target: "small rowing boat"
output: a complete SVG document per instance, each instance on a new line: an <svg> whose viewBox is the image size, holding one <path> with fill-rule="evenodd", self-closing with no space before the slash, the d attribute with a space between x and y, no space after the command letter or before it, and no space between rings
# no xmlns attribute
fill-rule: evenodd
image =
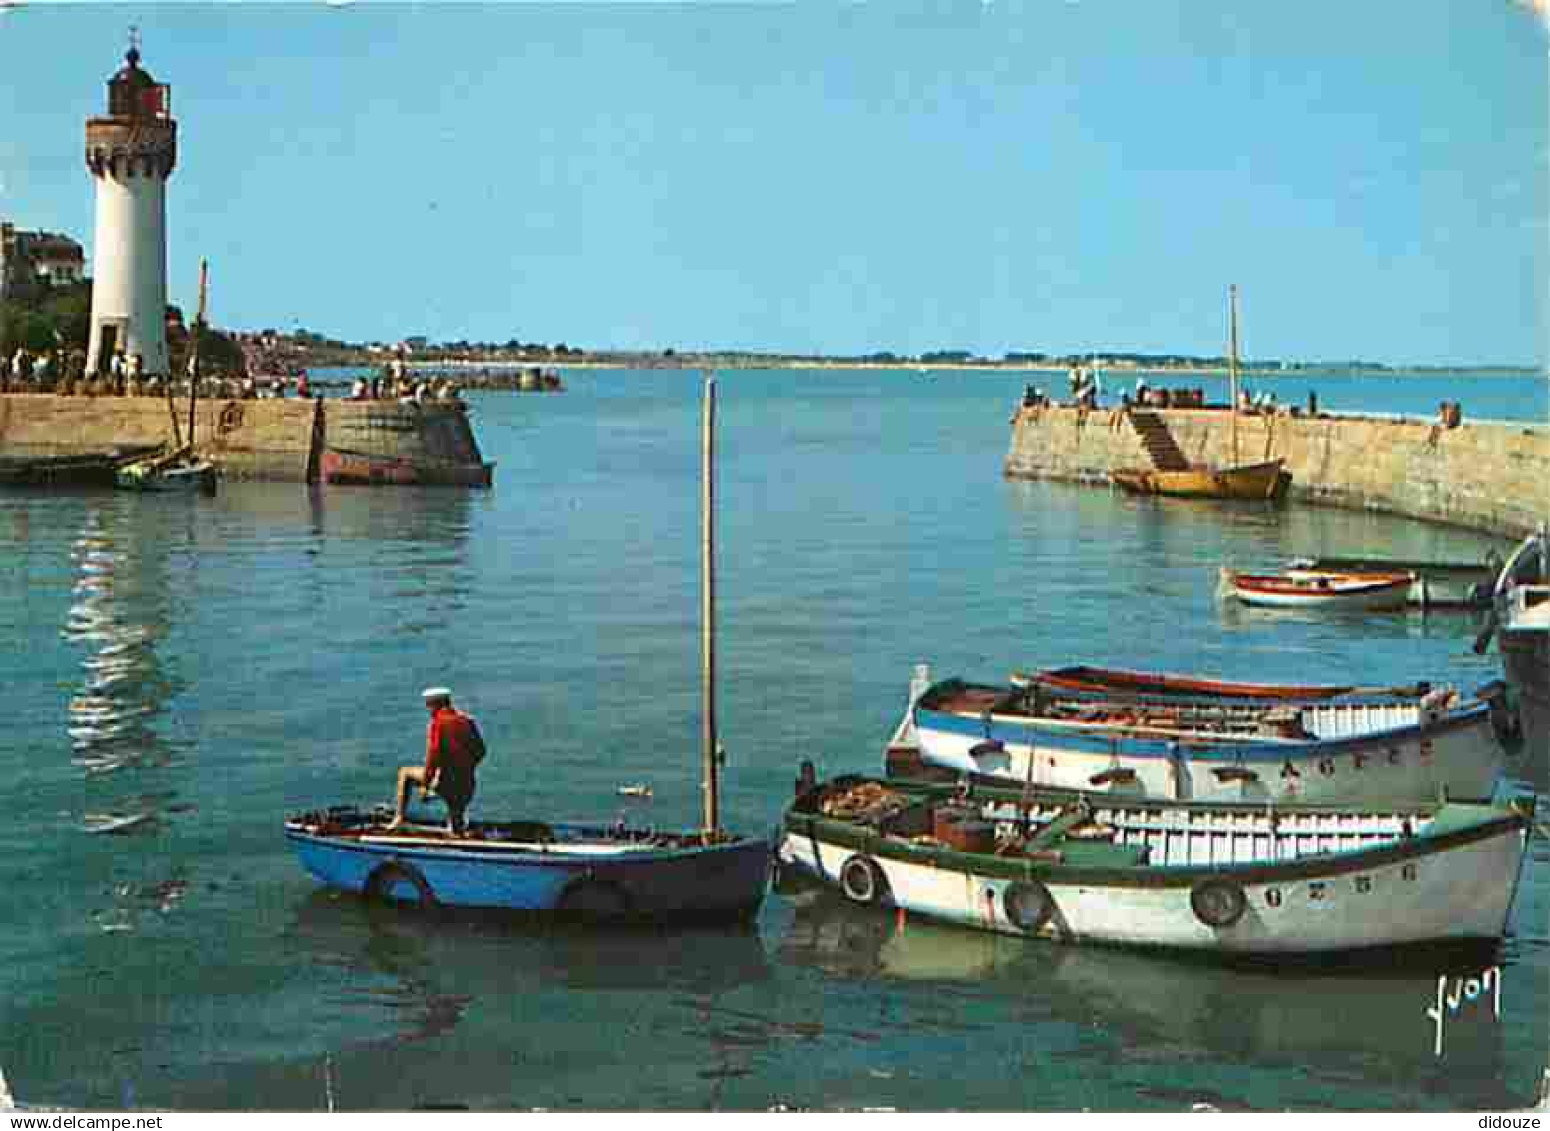
<svg viewBox="0 0 1550 1131"><path fill-rule="evenodd" d="M1039 686L998 686L947 679L913 692L906 721L924 763L994 783L1067 788L1184 801L1244 801L1346 803L1418 802L1439 797L1482 800L1492 796L1506 757L1496 735L1503 706L1500 683L1487 686L1467 701L1443 687L1416 698L1382 696L1296 702L1252 701L1233 699L1110 700L1053 693Z"/></svg>
<svg viewBox="0 0 1550 1131"><path fill-rule="evenodd" d="M392 812L343 806L293 816L285 822L285 834L306 870L327 886L383 900L414 905L422 909L473 908L557 913L595 919L747 918L756 913L765 892L771 847L766 838L662 832L634 827L527 821L472 822L463 836L452 836L444 826L416 823L389 830Z"/></svg>
<svg viewBox="0 0 1550 1131"><path fill-rule="evenodd" d="M702 750L704 818L700 829L678 833L632 827L621 820L613 825L532 821L472 822L462 836L426 823L389 828L392 810L340 806L293 816L285 821L285 833L307 871L329 887L426 908L457 907L568 914L598 920L642 919L680 921L704 918L752 918L762 903L768 883L773 847L770 837L725 832L720 822L720 747L715 726L714 577L714 381L705 384L702 431ZM650 788L639 784L627 795L649 798Z"/></svg>
<svg viewBox="0 0 1550 1131"><path fill-rule="evenodd" d="M783 875L795 873L839 890L854 903L916 913L979 930L1024 937L1249 954L1312 954L1431 943L1495 943L1506 929L1535 805L1531 795L1506 805L1441 804L1361 807L1189 805L1099 797L1060 791L972 788L847 776L820 784L806 763L796 798L785 814L779 859Z"/></svg>
<svg viewBox="0 0 1550 1131"><path fill-rule="evenodd" d="M1311 571L1293 571L1273 575L1244 573L1224 567L1220 571L1220 591L1247 605L1276 608L1367 611L1401 609L1406 605L1413 580L1410 573L1348 574Z"/></svg>

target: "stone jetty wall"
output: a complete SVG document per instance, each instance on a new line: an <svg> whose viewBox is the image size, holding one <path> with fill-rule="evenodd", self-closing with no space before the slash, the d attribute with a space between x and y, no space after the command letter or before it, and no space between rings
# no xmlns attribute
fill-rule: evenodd
<svg viewBox="0 0 1550 1131"><path fill-rule="evenodd" d="M1292 475L1290 497L1306 501L1389 513L1517 537L1550 518L1550 429L1498 422L1464 423L1448 430L1425 421L1350 416L1239 415L1237 427L1240 463L1282 457ZM1107 484L1109 470L1151 466L1131 421L1119 410L1047 406L1020 409L1014 417L1005 475ZM1147 409L1164 422L1190 462L1219 464L1231 461L1232 414L1222 409Z"/></svg>
<svg viewBox="0 0 1550 1131"><path fill-rule="evenodd" d="M456 405L435 403L420 406L392 401L357 402L338 400L216 400L197 403L195 433L198 450L214 459L227 477L303 482L316 480L323 447L330 445L359 452L394 457L476 463L482 459L466 413ZM108 451L115 448L168 443L174 438L168 401L151 397L67 397L45 394L8 394L0 397L0 455L55 454ZM186 439L189 412L186 398L174 402L180 434Z"/></svg>

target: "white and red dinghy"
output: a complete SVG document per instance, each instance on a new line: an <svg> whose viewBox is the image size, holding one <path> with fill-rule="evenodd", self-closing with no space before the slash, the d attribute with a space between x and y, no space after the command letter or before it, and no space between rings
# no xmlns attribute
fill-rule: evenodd
<svg viewBox="0 0 1550 1131"><path fill-rule="evenodd" d="M1250 574L1222 568L1220 590L1245 604L1276 608L1373 610L1400 609L1406 605L1413 577L1410 573L1341 573L1298 570L1280 574Z"/></svg>

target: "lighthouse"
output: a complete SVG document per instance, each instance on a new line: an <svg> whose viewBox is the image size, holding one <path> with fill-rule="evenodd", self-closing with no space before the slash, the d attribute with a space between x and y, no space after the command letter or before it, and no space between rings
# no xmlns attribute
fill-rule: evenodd
<svg viewBox="0 0 1550 1131"><path fill-rule="evenodd" d="M123 66L108 81L107 115L86 120L85 162L96 184L93 282L87 368L90 373L106 373L115 353L122 350L127 360L138 356L143 374L167 374L170 368L165 326L166 294L166 246L165 187L176 161L176 123L170 114L170 89L140 67L140 52L133 38Z"/></svg>

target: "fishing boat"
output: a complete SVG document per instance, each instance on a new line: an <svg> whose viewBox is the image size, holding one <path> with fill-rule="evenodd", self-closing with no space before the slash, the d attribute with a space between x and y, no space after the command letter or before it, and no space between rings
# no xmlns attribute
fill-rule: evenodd
<svg viewBox="0 0 1550 1131"><path fill-rule="evenodd" d="M1536 777L1543 782L1547 755L1550 750L1550 535L1543 529L1525 539L1504 565L1495 588L1490 622L1475 644L1476 651L1483 653L1495 633L1506 679L1513 698L1525 749L1534 756Z"/></svg>
<svg viewBox="0 0 1550 1131"><path fill-rule="evenodd" d="M492 484L494 463L488 462L465 463L420 456L411 458L382 455L329 446L324 448L319 461L319 471L324 483L344 485L455 486L488 487Z"/></svg>
<svg viewBox="0 0 1550 1131"><path fill-rule="evenodd" d="M1156 673L1082 665L1074 665L1028 673L1013 672L1011 682L1017 686L1041 685L1064 693L1111 698L1169 699L1173 698L1266 701L1334 699L1354 694L1418 699L1432 689L1429 683L1381 688L1344 684L1278 684L1221 680L1217 678L1168 673Z"/></svg>
<svg viewBox="0 0 1550 1131"><path fill-rule="evenodd" d="M1286 570L1294 576L1303 573L1404 573L1413 576L1407 598L1408 604L1422 608L1453 607L1477 608L1489 606L1494 586L1502 566L1502 559L1492 551L1481 562L1443 561L1374 557L1310 556L1293 558Z"/></svg>
<svg viewBox="0 0 1550 1131"><path fill-rule="evenodd" d="M122 489L146 492L196 492L214 496L218 485L218 468L209 460L199 455L195 447L196 408L200 375L200 348L206 325L208 262L201 260L198 308L192 331L188 371L190 391L188 407L186 444L181 437L171 380L167 381L167 400L174 443L165 452L127 463L116 469L115 484Z"/></svg>
<svg viewBox="0 0 1550 1131"><path fill-rule="evenodd" d="M1443 803L1349 807L1186 804L1115 798L1043 789L962 788L849 775L819 784L808 762L783 821L780 868L839 890L853 903L889 908L1005 935L1243 954L1320 954L1413 944L1495 944L1506 928L1533 815L1533 796L1498 805Z"/></svg>
<svg viewBox="0 0 1550 1131"><path fill-rule="evenodd" d="M762 901L771 862L767 838L663 832L622 826L528 821L470 822L463 836L452 837L443 825L415 822L390 831L391 809L361 810L346 806L290 817L284 831L307 871L327 886L383 900L416 905L423 909L468 908L561 913L600 919L659 919L684 916L747 918L756 913Z"/></svg>
<svg viewBox="0 0 1550 1131"><path fill-rule="evenodd" d="M1419 802L1441 797L1480 801L1492 797L1505 759L1496 734L1503 705L1501 684L1487 685L1465 702L1452 689L1438 688L1416 700L1384 696L1270 703L1235 700L1106 701L1088 696L1066 697L1035 685L994 686L951 679L930 685L913 700L907 716L923 762L988 782L1057 787L1187 801L1239 801L1349 803Z"/></svg>
<svg viewBox="0 0 1550 1131"><path fill-rule="evenodd" d="M1118 469L1110 473L1111 481L1129 494L1238 500L1275 500L1283 496L1291 478L1284 470L1284 460L1277 458L1269 461L1219 468L1199 465L1181 469Z"/></svg>
<svg viewBox="0 0 1550 1131"><path fill-rule="evenodd" d="M118 467L115 480L117 487L128 490L160 492L197 492L209 495L215 494L218 488L218 470L212 462L197 455L190 446L185 445L165 454L139 459Z"/></svg>
<svg viewBox="0 0 1550 1131"><path fill-rule="evenodd" d="M599 920L639 919L670 920L711 917L751 918L757 911L766 892L774 847L769 837L733 834L722 829L719 814L721 751L716 737L714 622L714 378L706 381L703 422L702 589L702 693L703 821L699 830L677 833L630 826L525 820L473 822L461 837L421 821L390 830L392 810L342 806L300 814L285 821L285 834L309 872L329 887L426 908L479 908L571 914Z"/></svg>
<svg viewBox="0 0 1550 1131"><path fill-rule="evenodd" d="M1254 574L1221 567L1219 592L1246 605L1287 609L1373 611L1402 609L1406 606L1414 578L1410 573L1338 573L1311 571L1295 571L1279 574Z"/></svg>
<svg viewBox="0 0 1550 1131"><path fill-rule="evenodd" d="M1111 481L1129 494L1233 500L1260 500L1277 501L1285 496L1291 477L1280 458L1251 463L1240 463L1238 433L1239 392L1238 370L1237 287L1232 284L1229 294L1230 349L1229 354L1231 433L1231 461L1225 468L1199 464L1187 466L1113 470L1110 474ZM1185 459L1175 449L1172 456L1182 465Z"/></svg>

